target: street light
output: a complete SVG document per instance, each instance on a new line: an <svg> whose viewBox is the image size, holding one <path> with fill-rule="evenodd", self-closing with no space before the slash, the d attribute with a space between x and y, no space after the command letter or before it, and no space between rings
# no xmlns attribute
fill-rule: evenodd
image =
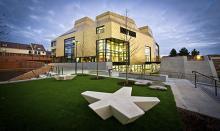
<svg viewBox="0 0 220 131"><path fill-rule="evenodd" d="M77 74L77 49L78 41L75 41L75 45L74 45L76 49L75 56L75 74Z"/></svg>

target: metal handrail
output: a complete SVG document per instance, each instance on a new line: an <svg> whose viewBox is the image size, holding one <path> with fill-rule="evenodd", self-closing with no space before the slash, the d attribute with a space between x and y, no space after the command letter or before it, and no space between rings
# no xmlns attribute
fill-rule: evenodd
<svg viewBox="0 0 220 131"><path fill-rule="evenodd" d="M201 75L212 80L213 80L220 81L214 78L216 77L212 76L208 76L199 72L195 71L192 71L192 73L196 73Z"/></svg>
<svg viewBox="0 0 220 131"><path fill-rule="evenodd" d="M214 78L201 73L196 71L192 71L192 72L195 76L194 83L195 81L195 88L197 88L197 84L209 86L214 86L211 84L197 82L197 74L198 74L204 77L208 78L213 81L214 81L215 92L215 96L217 96L217 82L220 82L220 81Z"/></svg>

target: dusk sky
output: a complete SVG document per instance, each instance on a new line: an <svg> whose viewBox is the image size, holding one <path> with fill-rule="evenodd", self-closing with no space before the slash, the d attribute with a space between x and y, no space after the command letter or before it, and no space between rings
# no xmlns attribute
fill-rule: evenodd
<svg viewBox="0 0 220 131"><path fill-rule="evenodd" d="M178 50L182 47L186 47L190 51L195 48L199 50L203 55L212 54L220 54L220 0L90 0L86 1L64 0L0 0L0 16L3 17L3 22L6 23L10 30L8 41L26 43L43 43L47 49L50 49L50 41L57 36L72 28L75 20L79 19L85 16L95 19L95 16L107 11L112 11L124 15L127 8L128 12L128 16L135 20L138 27L148 25L152 29L155 39L160 46L161 51L161 55L168 55L171 49L174 48Z"/></svg>

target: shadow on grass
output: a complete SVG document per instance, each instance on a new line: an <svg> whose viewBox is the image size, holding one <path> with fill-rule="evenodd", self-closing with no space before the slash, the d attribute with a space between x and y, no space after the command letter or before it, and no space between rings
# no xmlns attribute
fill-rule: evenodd
<svg viewBox="0 0 220 131"><path fill-rule="evenodd" d="M93 76L89 79L92 80L101 80L106 79L106 77L98 76L98 78L95 76Z"/></svg>

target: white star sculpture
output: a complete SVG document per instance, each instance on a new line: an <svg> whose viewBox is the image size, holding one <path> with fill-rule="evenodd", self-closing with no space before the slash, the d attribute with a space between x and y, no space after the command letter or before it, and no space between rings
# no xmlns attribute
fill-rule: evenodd
<svg viewBox="0 0 220 131"><path fill-rule="evenodd" d="M147 111L159 103L161 101L156 97L147 97L135 96L131 96L132 88L133 87L123 87L117 91L113 93L107 93L91 91L86 91L80 94L90 103L92 103L88 106L99 115L104 120L112 116L113 116L123 124L127 124L133 122L145 113L144 111Z"/></svg>

